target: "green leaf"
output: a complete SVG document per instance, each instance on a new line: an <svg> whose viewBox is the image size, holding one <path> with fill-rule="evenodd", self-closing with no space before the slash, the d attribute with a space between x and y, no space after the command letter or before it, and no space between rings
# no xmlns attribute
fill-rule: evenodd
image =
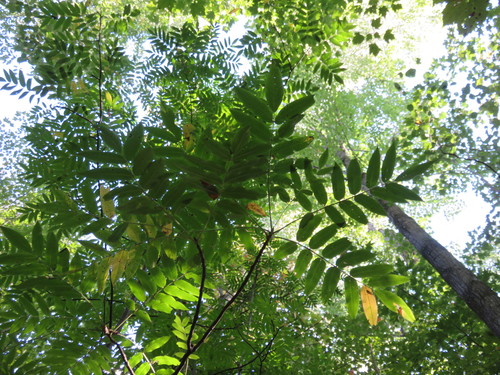
<svg viewBox="0 0 500 375"><path fill-rule="evenodd" d="M46 258L49 264L52 269L55 269L57 265L57 259L59 248L59 244L58 239L53 231L49 231L47 235L46 244Z"/></svg>
<svg viewBox="0 0 500 375"><path fill-rule="evenodd" d="M348 313L351 318L355 318L357 314L359 307L359 303L360 297L357 282L354 278L348 277L344 279L344 287L345 291L346 305Z"/></svg>
<svg viewBox="0 0 500 375"><path fill-rule="evenodd" d="M97 199L97 195L93 188L91 183L87 180L84 180L81 185L80 191L81 193L82 199L88 212L94 215L97 215L99 210L98 207L96 197Z"/></svg>
<svg viewBox="0 0 500 375"><path fill-rule="evenodd" d="M350 161L347 170L347 182L349 190L351 194L356 194L361 190L362 178L361 169L359 163L356 158Z"/></svg>
<svg viewBox="0 0 500 375"><path fill-rule="evenodd" d="M171 336L164 336L153 340L146 345L144 349L145 352L151 352L163 346L170 340Z"/></svg>
<svg viewBox="0 0 500 375"><path fill-rule="evenodd" d="M387 287L389 287L399 285L407 282L410 280L409 277L401 275L389 274L390 275L386 275L369 278L367 283L369 286L377 288L378 287L382 288Z"/></svg>
<svg viewBox="0 0 500 375"><path fill-rule="evenodd" d="M395 180L396 181L405 181L410 180L422 174L432 167L432 165L436 163L437 159L432 161L428 161L421 164L415 165L410 167L399 175Z"/></svg>
<svg viewBox="0 0 500 375"><path fill-rule="evenodd" d="M116 152L120 153L122 149L122 146L121 141L119 135L107 127L101 126L98 129L98 130L102 139L106 145Z"/></svg>
<svg viewBox="0 0 500 375"><path fill-rule="evenodd" d="M286 121L278 128L277 133L277 134L279 138L283 138L290 137L294 132L296 124L300 122L305 116L303 115L298 115Z"/></svg>
<svg viewBox="0 0 500 375"><path fill-rule="evenodd" d="M387 152L382 165L382 179L384 182L389 180L392 176L394 171L396 160L396 143L397 142L393 141Z"/></svg>
<svg viewBox="0 0 500 375"><path fill-rule="evenodd" d="M342 238L330 244L325 247L322 252L323 257L327 258L328 259L332 258L342 253L350 247L351 247L352 243L349 239L345 238Z"/></svg>
<svg viewBox="0 0 500 375"><path fill-rule="evenodd" d="M339 227L335 224L326 227L322 229L316 233L312 236L309 242L309 247L313 248L314 249L318 248L322 246L333 237L337 232L337 228Z"/></svg>
<svg viewBox="0 0 500 375"><path fill-rule="evenodd" d="M327 206L324 208L325 212L332 221L340 227L346 226L345 225L345 220L340 212L334 207L330 205L331 206Z"/></svg>
<svg viewBox="0 0 500 375"><path fill-rule="evenodd" d="M375 256L371 251L367 250L358 250L356 251L348 252L339 257L336 262L336 265L342 268L346 266L353 266L371 259Z"/></svg>
<svg viewBox="0 0 500 375"><path fill-rule="evenodd" d="M113 230L111 234L107 239L108 242L115 242L119 241L126 230L128 225L129 224L125 222L120 224Z"/></svg>
<svg viewBox="0 0 500 375"><path fill-rule="evenodd" d="M312 204L311 202L304 193L300 192L302 191L295 190L294 193L297 201L305 210L310 211L312 210Z"/></svg>
<svg viewBox="0 0 500 375"><path fill-rule="evenodd" d="M221 196L223 196L227 198L242 199L257 200L262 198L265 196L265 192L262 190L253 190L242 187L235 186L233 187L227 187L221 192Z"/></svg>
<svg viewBox="0 0 500 375"><path fill-rule="evenodd" d="M354 197L354 199L357 203L361 205L370 211L374 213L379 215L386 216L386 213L383 207L374 199L370 197L365 194L361 194Z"/></svg>
<svg viewBox="0 0 500 375"><path fill-rule="evenodd" d="M297 258L294 270L295 274L299 277L304 273L308 266L312 258L312 255L310 251L306 250L302 250L299 254Z"/></svg>
<svg viewBox="0 0 500 375"><path fill-rule="evenodd" d="M405 76L411 78L415 77L416 73L416 69L412 68L406 71Z"/></svg>
<svg viewBox="0 0 500 375"><path fill-rule="evenodd" d="M327 203L328 199L327 193L325 187L322 182L322 181L318 179L313 179L315 180L310 181L310 186L316 199L320 205L324 205Z"/></svg>
<svg viewBox="0 0 500 375"><path fill-rule="evenodd" d="M298 190L300 190L302 187L302 182L300 176L297 171L297 169L293 166L291 166L290 169L290 174L294 188Z"/></svg>
<svg viewBox="0 0 500 375"><path fill-rule="evenodd" d="M323 302L326 303L331 297L337 288L338 283L340 279L340 269L337 267L330 267L326 272L323 281L321 295Z"/></svg>
<svg viewBox="0 0 500 375"><path fill-rule="evenodd" d="M408 305L398 296L390 291L375 289L374 292L375 294L389 310L393 311L403 316L403 318L411 322L415 322L415 317L412 311Z"/></svg>
<svg viewBox="0 0 500 375"><path fill-rule="evenodd" d="M133 161L133 173L138 176L142 175L146 168L153 160L154 154L153 150L149 147L145 147L138 151Z"/></svg>
<svg viewBox="0 0 500 375"><path fill-rule="evenodd" d="M241 125L246 126L250 129L250 133L254 135L257 138L263 141L268 142L270 141L272 134L270 128L262 121L240 110L236 109L230 109L230 111L233 116Z"/></svg>
<svg viewBox="0 0 500 375"><path fill-rule="evenodd" d="M4 235L11 244L13 246L19 249L20 250L31 253L33 251L32 250L31 246L24 236L18 232L12 229L2 226L0 226L0 228L2 231Z"/></svg>
<svg viewBox="0 0 500 375"><path fill-rule="evenodd" d="M132 161L137 153L143 140L144 136L144 128L141 124L137 124L131 131L128 135L124 143L123 152L128 161Z"/></svg>
<svg viewBox="0 0 500 375"><path fill-rule="evenodd" d="M422 201L422 199L416 193L404 186L396 183L394 182L389 182L385 184L386 189L391 193L403 199L407 199L411 200Z"/></svg>
<svg viewBox="0 0 500 375"><path fill-rule="evenodd" d="M298 115L300 115L304 112L315 103L314 96L310 95L298 99L288 104L280 110L275 120L276 123L282 123Z"/></svg>
<svg viewBox="0 0 500 375"><path fill-rule="evenodd" d="M37 262L38 258L38 257L33 254L33 253L19 252L21 253L7 254L0 254L0 264L2 265L6 265L27 264Z"/></svg>
<svg viewBox="0 0 500 375"><path fill-rule="evenodd" d="M253 93L248 90L238 87L234 89L234 90L239 100L243 103L246 108L266 122L272 122L273 118L272 112L267 103L263 100L254 95Z"/></svg>
<svg viewBox="0 0 500 375"><path fill-rule="evenodd" d="M339 201L339 206L348 216L362 224L366 224L368 223L368 219L364 213L360 208L350 201L341 201L340 203Z"/></svg>
<svg viewBox="0 0 500 375"><path fill-rule="evenodd" d="M31 238L33 252L36 254L41 255L44 251L44 239L43 237L42 228L39 222L37 222L34 226L32 232L32 240Z"/></svg>
<svg viewBox="0 0 500 375"><path fill-rule="evenodd" d="M369 46L369 51L371 55L377 56L381 50L378 46L377 44L373 43L372 42Z"/></svg>
<svg viewBox="0 0 500 375"><path fill-rule="evenodd" d="M298 245L296 243L292 242L286 242L280 246L274 254L275 259L282 259L293 253L298 249Z"/></svg>
<svg viewBox="0 0 500 375"><path fill-rule="evenodd" d="M407 203L406 199L402 198L398 195L397 195L390 191L386 188L379 187L375 187L369 190L375 196L380 199L387 201L394 202Z"/></svg>
<svg viewBox="0 0 500 375"><path fill-rule="evenodd" d="M373 153L370 159L366 175L366 186L369 188L376 186L378 182L380 175L380 167L381 161L380 152L378 148L373 152Z"/></svg>
<svg viewBox="0 0 500 375"><path fill-rule="evenodd" d="M273 147L272 152L277 158L282 158L288 156L305 148L309 146L314 139L313 137L309 136L302 136L298 137L294 137L291 139L280 142Z"/></svg>
<svg viewBox="0 0 500 375"><path fill-rule="evenodd" d="M88 160L99 163L108 163L121 164L126 162L126 159L120 154L112 152L94 151L83 151L78 154L84 157Z"/></svg>
<svg viewBox="0 0 500 375"><path fill-rule="evenodd" d="M312 263L305 277L305 286L304 291L306 294L310 294L318 284L324 271L326 266L326 262L320 258L316 258Z"/></svg>
<svg viewBox="0 0 500 375"><path fill-rule="evenodd" d="M329 154L329 150L330 149L326 148L321 155L319 159L318 164L319 168L321 168L325 165L328 160Z"/></svg>
<svg viewBox="0 0 500 375"><path fill-rule="evenodd" d="M143 288L137 281L133 280L127 280L127 283L131 292L139 301L143 302L147 299L145 292Z"/></svg>
<svg viewBox="0 0 500 375"><path fill-rule="evenodd" d="M108 167L103 167L77 173L78 175L94 179L98 179L107 181L130 180L134 178L133 174L127 169L122 168Z"/></svg>
<svg viewBox="0 0 500 375"><path fill-rule="evenodd" d="M297 241L301 241L302 242L308 239L312 234L314 230L318 227L322 220L322 215L314 215L302 228L299 224L299 229L297 230L296 237Z"/></svg>
<svg viewBox="0 0 500 375"><path fill-rule="evenodd" d="M393 271L394 267L388 264L374 264L372 265L362 266L351 269L350 272L351 276L356 277L369 277L380 276L385 275Z"/></svg>
<svg viewBox="0 0 500 375"><path fill-rule="evenodd" d="M270 66L266 81L266 96L267 102L270 108L273 112L278 109L282 101L284 92L282 79L280 66L276 62L272 62Z"/></svg>
<svg viewBox="0 0 500 375"><path fill-rule="evenodd" d="M180 363L180 361L176 358L164 355L162 356L158 356L153 358L153 361L159 365L170 366L178 366Z"/></svg>
<svg viewBox="0 0 500 375"><path fill-rule="evenodd" d="M333 193L336 200L340 200L344 198L345 194L345 190L344 175L343 175L341 167L336 163L335 164L332 171L332 181Z"/></svg>

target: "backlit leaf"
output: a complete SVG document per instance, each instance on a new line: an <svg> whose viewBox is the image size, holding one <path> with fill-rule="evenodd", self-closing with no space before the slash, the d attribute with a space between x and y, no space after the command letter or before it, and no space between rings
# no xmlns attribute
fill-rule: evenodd
<svg viewBox="0 0 500 375"><path fill-rule="evenodd" d="M247 209L261 216L267 216L266 212L257 204L253 202L251 202L246 205L246 207Z"/></svg>
<svg viewBox="0 0 500 375"><path fill-rule="evenodd" d="M415 165L410 167L399 175L396 179L395 181L405 181L410 180L422 174L430 168L438 161L436 160L432 160L434 161L428 161L421 164Z"/></svg>
<svg viewBox="0 0 500 375"><path fill-rule="evenodd" d="M337 267L330 267L326 272L323 281L321 295L323 302L327 302L331 297L337 288L338 283L340 279L340 269Z"/></svg>
<svg viewBox="0 0 500 375"><path fill-rule="evenodd" d="M402 185L398 184L394 182L389 182L385 184L386 189L391 193L403 199L422 201L422 199L414 192L408 188Z"/></svg>
<svg viewBox="0 0 500 375"><path fill-rule="evenodd" d="M322 229L316 233L312 236L309 242L309 247L313 248L314 249L318 248L322 246L333 237L337 232L337 228L339 227L335 224L326 227Z"/></svg>
<svg viewBox="0 0 500 375"><path fill-rule="evenodd" d="M394 267L388 264L374 264L372 265L362 266L351 269L350 272L351 276L356 277L371 277L385 275L393 271Z"/></svg>
<svg viewBox="0 0 500 375"><path fill-rule="evenodd" d="M102 168L98 168L86 171L83 171L78 173L80 176L107 181L130 180L134 178L133 174L127 169L122 168L110 167L104 167Z"/></svg>
<svg viewBox="0 0 500 375"><path fill-rule="evenodd" d="M384 182L389 180L392 176L394 171L396 160L396 143L397 142L393 141L390 146L385 156L382 166L382 179Z"/></svg>
<svg viewBox="0 0 500 375"><path fill-rule="evenodd" d="M273 118L273 115L271 110L266 102L258 97L248 90L239 87L234 89L235 93L238 98L244 105L247 109L259 117L263 120L267 122L271 122Z"/></svg>
<svg viewBox="0 0 500 375"><path fill-rule="evenodd" d="M378 184L380 173L380 167L381 161L380 152L378 148L373 152L373 153L370 159L366 175L366 186L369 188L376 186Z"/></svg>
<svg viewBox="0 0 500 375"><path fill-rule="evenodd" d="M172 336L164 336L153 340L146 345L144 349L145 352L151 352L161 347L167 343L171 337Z"/></svg>
<svg viewBox="0 0 500 375"><path fill-rule="evenodd" d="M350 194L354 194L358 193L361 189L362 177L361 173L361 169L359 163L356 159L350 160L347 170L347 182Z"/></svg>
<svg viewBox="0 0 500 375"><path fill-rule="evenodd" d="M375 294L389 310L393 311L401 315L405 319L411 322L415 322L415 317L412 311L408 305L400 297L393 293L389 291L376 289Z"/></svg>
<svg viewBox="0 0 500 375"><path fill-rule="evenodd" d="M282 123L285 121L303 113L304 112L315 103L314 96L310 95L298 99L288 104L280 110L278 114L275 119L276 123Z"/></svg>
<svg viewBox="0 0 500 375"><path fill-rule="evenodd" d="M111 199L108 200L104 198L110 191L110 189L101 184L99 189L101 201L101 207L105 216L109 218L113 218L116 214L115 210L114 201Z"/></svg>
<svg viewBox="0 0 500 375"><path fill-rule="evenodd" d="M145 292L143 288L137 281L133 280L127 280L127 284L132 293L139 301L143 302L147 299Z"/></svg>
<svg viewBox="0 0 500 375"><path fill-rule="evenodd" d="M312 258L312 255L310 251L306 250L302 250L299 254L296 261L294 271L296 273L297 277L299 277L304 273L308 266Z"/></svg>
<svg viewBox="0 0 500 375"><path fill-rule="evenodd" d="M352 244L352 243L349 239L345 238L342 238L326 246L323 250L322 254L325 258L329 259L342 253L349 248Z"/></svg>
<svg viewBox="0 0 500 375"><path fill-rule="evenodd" d="M399 285L410 281L409 277L401 275L389 274L388 275L384 275L380 276L372 277L368 279L367 284L373 287L378 288L389 287Z"/></svg>
<svg viewBox="0 0 500 375"><path fill-rule="evenodd" d="M327 203L328 199L327 193L324 185L321 180L317 179L313 179L315 180L310 181L310 186L316 199L320 205L324 205Z"/></svg>
<svg viewBox="0 0 500 375"><path fill-rule="evenodd" d="M320 258L316 258L312 263L305 277L305 285L304 292L307 294L311 293L319 282L324 271L326 266L326 264L324 260Z"/></svg>
<svg viewBox="0 0 500 375"><path fill-rule="evenodd" d="M359 304L360 294L359 296L357 281L350 277L344 279L345 298L346 300L346 306L348 313L351 318L355 318L357 314L359 308Z"/></svg>
<svg viewBox="0 0 500 375"><path fill-rule="evenodd" d="M333 193L336 200L340 200L344 198L345 194L345 190L344 175L343 175L341 167L336 163L335 164L332 171L332 181Z"/></svg>
<svg viewBox="0 0 500 375"><path fill-rule="evenodd" d="M362 224L366 224L368 223L368 219L364 213L360 208L350 201L345 200L347 201L343 201L339 202L339 206L348 216Z"/></svg>
<svg viewBox="0 0 500 375"><path fill-rule="evenodd" d="M361 300L364 313L369 323L369 324L373 326L377 324L378 320L378 309L376 299L373 293L372 289L364 285L363 285L360 292L361 296Z"/></svg>
<svg viewBox="0 0 500 375"><path fill-rule="evenodd" d="M322 215L315 215L309 220L308 220L307 224L302 227L299 226L299 228L296 234L296 237L297 241L302 241L300 242L307 240L312 234L314 230L318 227L322 220Z"/></svg>
<svg viewBox="0 0 500 375"><path fill-rule="evenodd" d="M266 96L267 102L269 106L272 111L276 111L279 107L282 101L283 95L283 85L281 73L281 69L277 63L273 62L270 66L266 81Z"/></svg>
<svg viewBox="0 0 500 375"><path fill-rule="evenodd" d="M7 239L12 245L20 250L27 252L31 252L32 250L31 246L27 240L23 235L16 231L12 229L2 226L0 226L0 228Z"/></svg>
<svg viewBox="0 0 500 375"><path fill-rule="evenodd" d="M364 194L360 194L355 196L354 199L356 202L370 211L376 214L385 216L387 214L386 213L383 207L374 199Z"/></svg>
<svg viewBox="0 0 500 375"><path fill-rule="evenodd" d="M296 251L298 249L298 245L294 242L292 242L288 241L281 245L274 254L275 259L282 259Z"/></svg>
<svg viewBox="0 0 500 375"><path fill-rule="evenodd" d="M359 250L350 252L344 254L337 259L336 265L340 267L351 266L356 265L365 261L372 259L374 255L371 251L367 250Z"/></svg>

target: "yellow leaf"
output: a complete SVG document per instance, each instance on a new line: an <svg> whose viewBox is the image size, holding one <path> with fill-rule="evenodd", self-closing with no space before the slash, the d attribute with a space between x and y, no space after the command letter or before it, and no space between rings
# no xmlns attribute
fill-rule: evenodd
<svg viewBox="0 0 500 375"><path fill-rule="evenodd" d="M144 228L149 238L155 238L157 234L157 229L156 225L150 215L147 215L146 218L146 223L144 224Z"/></svg>
<svg viewBox="0 0 500 375"><path fill-rule="evenodd" d="M122 275L125 270L130 259L130 251L122 250L117 253L111 258L109 263L111 270L111 281L114 285L116 282Z"/></svg>
<svg viewBox="0 0 500 375"><path fill-rule="evenodd" d="M267 216L266 212L258 205L255 203L251 202L247 204L246 208L250 210L258 215L263 216Z"/></svg>
<svg viewBox="0 0 500 375"><path fill-rule="evenodd" d="M194 134L195 126L192 124L185 124L183 127L183 132L184 142L183 144L186 151L190 151L193 148L194 144Z"/></svg>
<svg viewBox="0 0 500 375"><path fill-rule="evenodd" d="M171 222L169 223L167 223L162 226L162 231L167 237L171 235L173 231L173 226Z"/></svg>
<svg viewBox="0 0 500 375"><path fill-rule="evenodd" d="M140 227L136 224L129 223L129 224L127 227L126 232L129 238L133 241L137 243L140 243L141 241L141 231Z"/></svg>
<svg viewBox="0 0 500 375"><path fill-rule="evenodd" d="M378 311L376 299L375 295L373 293L372 289L366 286L363 286L360 291L362 304L365 315L370 325L376 325L378 321Z"/></svg>
<svg viewBox="0 0 500 375"><path fill-rule="evenodd" d="M110 265L109 266L110 259L111 258L107 257L103 259L97 264L95 264L94 269L98 292L100 293L104 290L106 281L108 277Z"/></svg>
<svg viewBox="0 0 500 375"><path fill-rule="evenodd" d="M104 197L110 190L110 189L102 185L101 185L99 190L102 209L105 216L109 218L113 218L116 214L113 200L111 199L109 200L105 200Z"/></svg>
<svg viewBox="0 0 500 375"><path fill-rule="evenodd" d="M113 103L113 99L111 94L110 93L106 91L105 94L105 99L107 103L111 105Z"/></svg>

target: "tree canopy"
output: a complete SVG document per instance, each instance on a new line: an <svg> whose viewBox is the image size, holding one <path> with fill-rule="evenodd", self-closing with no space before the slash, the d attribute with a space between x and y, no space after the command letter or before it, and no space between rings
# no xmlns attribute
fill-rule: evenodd
<svg viewBox="0 0 500 375"><path fill-rule="evenodd" d="M428 2L372 1L174 1L9 1L0 6L1 26L6 38L0 49L4 60L28 63L30 69L7 68L0 77L4 90L35 103L32 110L18 119L22 126L2 139L2 160L8 166L1 192L3 207L0 222L0 373L11 374L217 374L497 373L500 330L498 202L498 8L486 1L444 1L439 14L450 27L446 55L434 62L415 86L407 82L419 72L419 58L407 62L384 53L399 35L390 18L407 17L409 6L430 9ZM434 240L425 226L429 212L470 185L493 207L485 226L477 230L465 252L455 255ZM235 38L226 33L237 22L246 22L243 36Z"/></svg>

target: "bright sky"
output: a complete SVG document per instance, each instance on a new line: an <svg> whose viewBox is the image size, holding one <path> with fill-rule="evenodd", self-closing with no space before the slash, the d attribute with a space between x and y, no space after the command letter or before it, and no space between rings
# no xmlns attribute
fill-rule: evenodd
<svg viewBox="0 0 500 375"><path fill-rule="evenodd" d="M458 202L463 202L460 206L461 208L457 214L450 217L444 209L434 215L427 229L432 229L434 232L434 237L445 246L459 251L464 248L469 239L468 232L475 229L479 226L484 225L485 219L490 207L479 197L474 194L471 189L455 197ZM431 59L443 52L442 42L446 32L442 31L436 34L437 30L430 30L427 34L422 36L422 42L420 42L418 55L422 57L423 62L422 67L430 63ZM17 111L25 111L30 109L32 105L28 99L29 95L22 99L10 95L5 91L0 91L0 118L8 117L12 118ZM244 32L244 20L240 20L227 35L234 39L241 36ZM8 68L4 64L0 63L0 69L4 69Z"/></svg>

